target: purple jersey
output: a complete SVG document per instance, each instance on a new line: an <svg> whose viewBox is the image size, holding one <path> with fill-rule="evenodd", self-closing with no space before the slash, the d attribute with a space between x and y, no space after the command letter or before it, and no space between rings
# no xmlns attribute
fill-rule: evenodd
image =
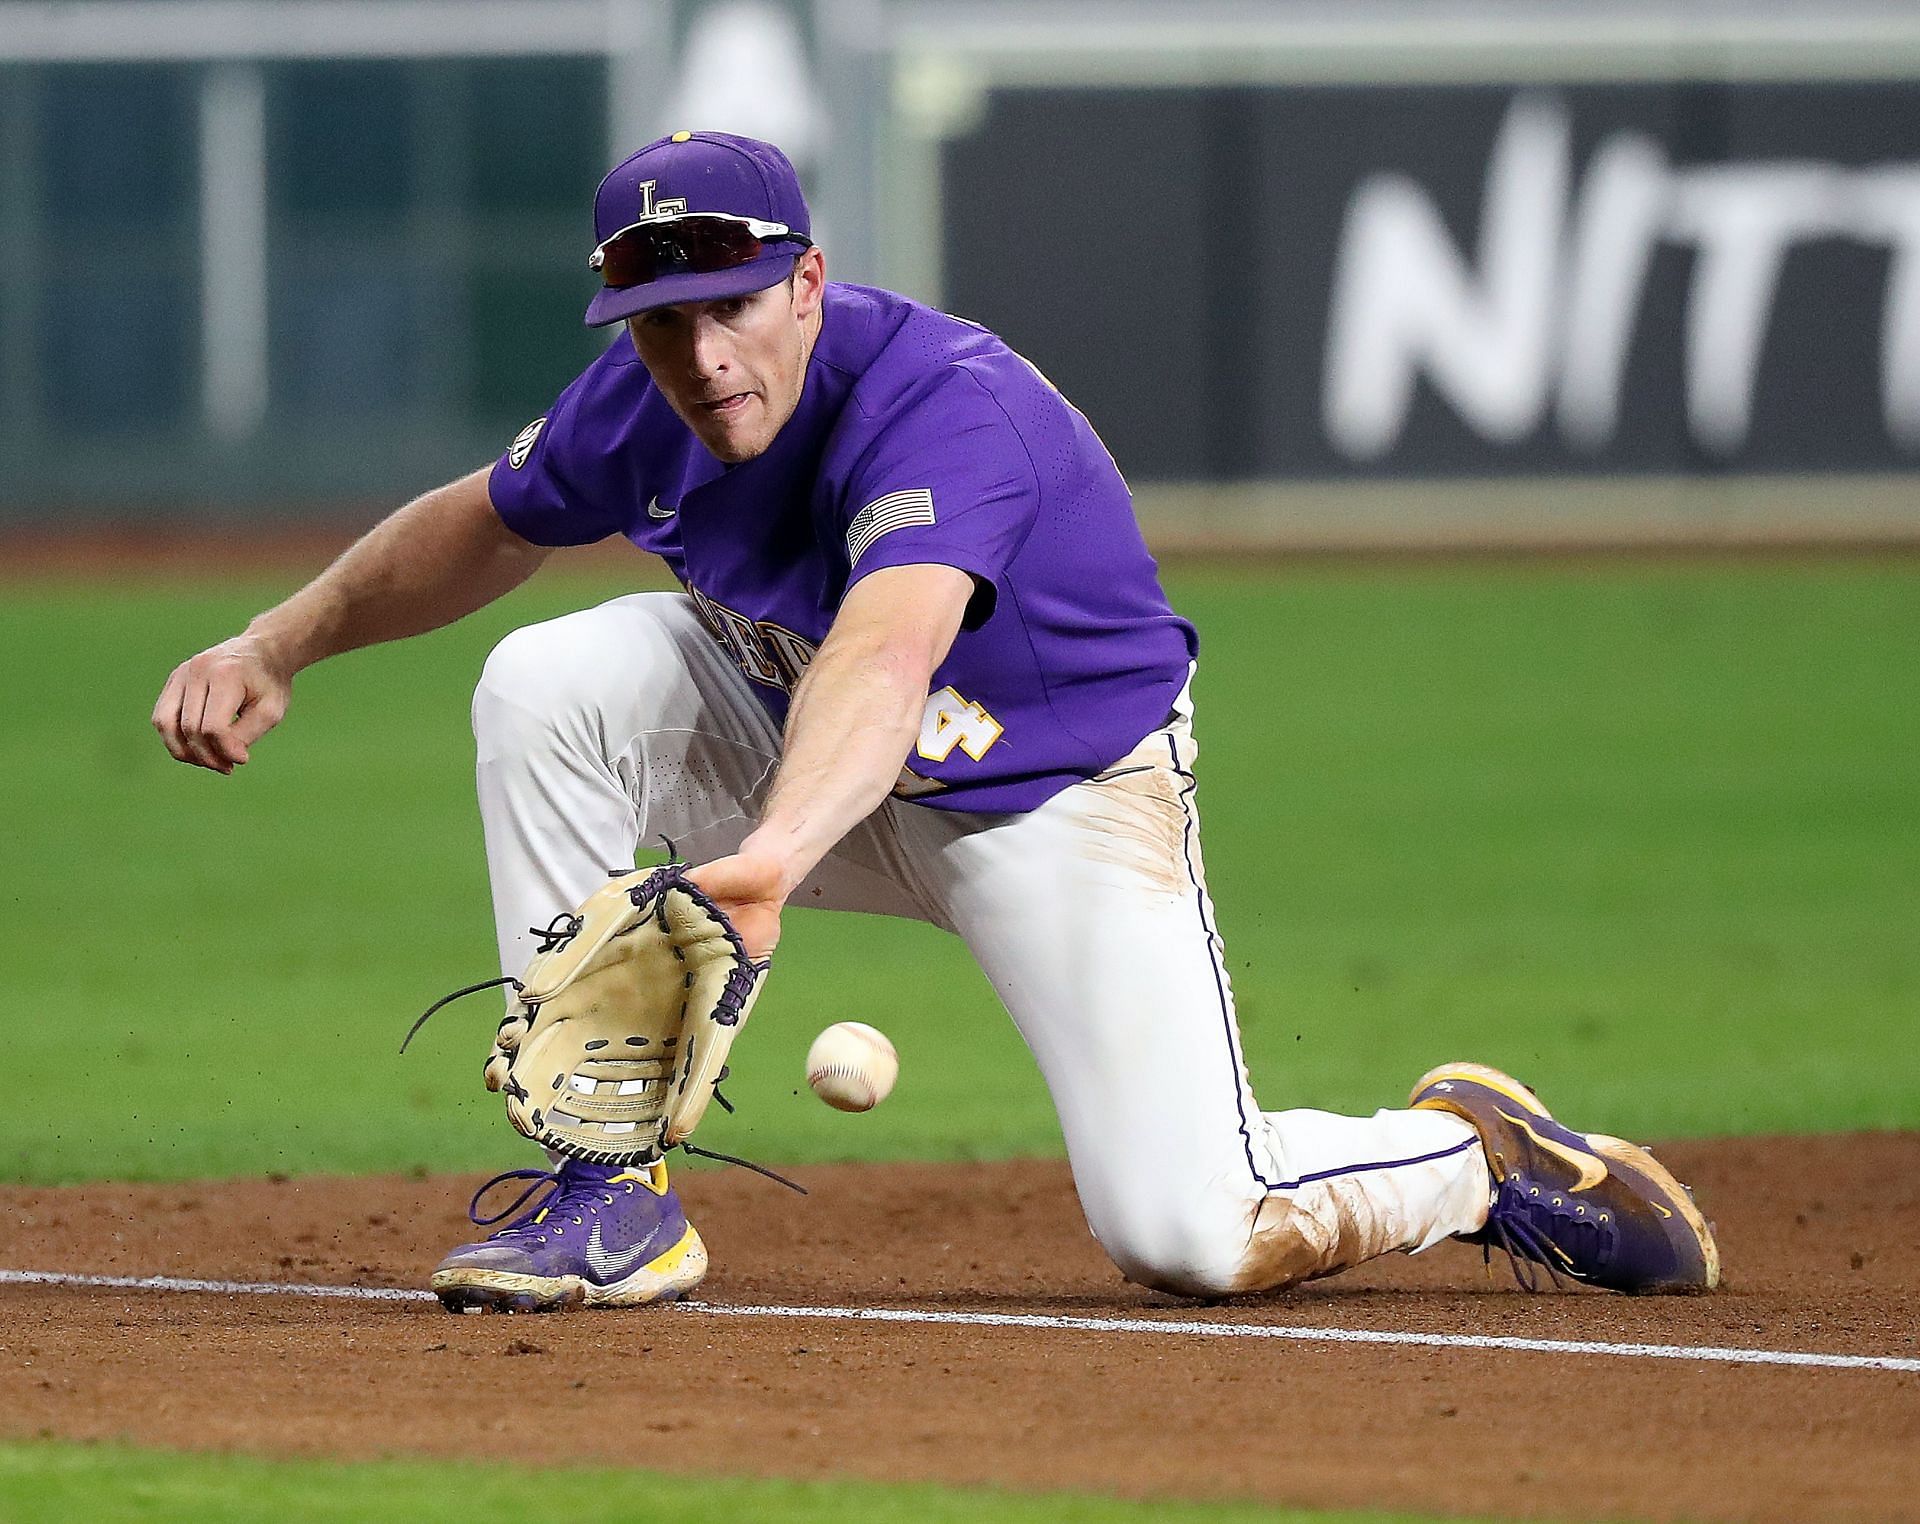
<svg viewBox="0 0 1920 1524"><path fill-rule="evenodd" d="M528 426L490 475L491 500L509 528L539 545L586 544L617 533L665 560L777 721L851 584L881 567L933 563L965 570L976 583L960 634L933 678L922 730L897 793L938 809L1022 813L1109 765L1165 721L1198 645L1191 626L1171 611L1134 517L1128 487L1089 424L1034 368L987 330L885 291L831 283L798 409L761 456L729 467L710 455L657 392L624 335L565 391L545 419Z"/></svg>

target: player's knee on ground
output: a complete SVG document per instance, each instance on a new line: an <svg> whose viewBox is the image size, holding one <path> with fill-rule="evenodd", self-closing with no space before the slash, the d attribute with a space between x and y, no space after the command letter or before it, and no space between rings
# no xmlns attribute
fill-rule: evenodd
<svg viewBox="0 0 1920 1524"><path fill-rule="evenodd" d="M1249 1285L1249 1249L1259 1202L1198 1198L1163 1205L1157 1210L1142 1210L1140 1203L1093 1224L1096 1236L1127 1280L1154 1290L1195 1298L1214 1298L1266 1287Z"/></svg>

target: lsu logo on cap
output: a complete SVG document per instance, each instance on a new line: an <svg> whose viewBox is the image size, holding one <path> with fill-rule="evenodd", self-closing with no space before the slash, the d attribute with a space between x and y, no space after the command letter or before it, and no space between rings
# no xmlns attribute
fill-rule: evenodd
<svg viewBox="0 0 1920 1524"><path fill-rule="evenodd" d="M507 456L510 469L518 470L523 467L547 421L547 417L543 416L529 423L512 441Z"/></svg>
<svg viewBox="0 0 1920 1524"><path fill-rule="evenodd" d="M639 195L639 215L641 220L672 217L684 214L688 210L685 197L663 198L656 199L657 180L649 179L639 182L637 188Z"/></svg>

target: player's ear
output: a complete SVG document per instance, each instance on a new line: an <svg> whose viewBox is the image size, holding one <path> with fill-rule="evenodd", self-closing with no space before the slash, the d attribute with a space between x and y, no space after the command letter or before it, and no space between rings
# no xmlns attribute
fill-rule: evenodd
<svg viewBox="0 0 1920 1524"><path fill-rule="evenodd" d="M823 299L826 280L823 253L816 245L804 251L797 259L792 279L795 315L806 318L819 308Z"/></svg>

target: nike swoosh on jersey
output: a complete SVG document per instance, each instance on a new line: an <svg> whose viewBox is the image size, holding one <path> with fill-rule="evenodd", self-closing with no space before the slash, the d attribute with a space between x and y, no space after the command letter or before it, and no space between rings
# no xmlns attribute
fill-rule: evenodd
<svg viewBox="0 0 1920 1524"><path fill-rule="evenodd" d="M662 520L670 518L675 514L676 508L672 506L663 507L656 496L648 504L647 512L650 517L657 520Z"/></svg>
<svg viewBox="0 0 1920 1524"><path fill-rule="evenodd" d="M589 1265L598 1273L605 1276L618 1276L630 1270L638 1259L649 1251L651 1241L645 1240L625 1250L611 1251L604 1246L602 1239L602 1223L596 1219L591 1229L585 1253Z"/></svg>
<svg viewBox="0 0 1920 1524"><path fill-rule="evenodd" d="M1579 1172L1579 1180L1568 1188L1570 1194L1589 1190L1605 1181L1610 1173L1606 1163L1594 1155L1581 1152L1552 1138L1542 1135L1525 1118L1495 1107L1496 1114L1519 1127L1541 1147L1575 1167Z"/></svg>

